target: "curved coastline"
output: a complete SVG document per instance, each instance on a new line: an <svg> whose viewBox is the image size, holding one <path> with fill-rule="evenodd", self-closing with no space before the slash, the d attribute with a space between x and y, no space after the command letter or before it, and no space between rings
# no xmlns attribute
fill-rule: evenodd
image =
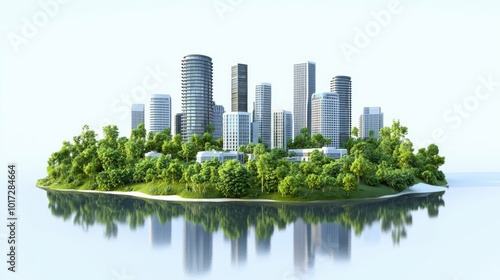
<svg viewBox="0 0 500 280"><path fill-rule="evenodd" d="M305 201L287 201L264 199L251 199L229 198L184 198L177 195L151 195L136 191L125 192L115 191L82 190L70 189L60 189L47 187L36 185L39 188L46 190L66 191L73 192L121 195L138 198L176 202L250 202L265 202L294 203L330 203L342 201L343 202L350 201L357 202L361 201L378 200L388 199L408 195L423 195L432 193L443 192L447 191L447 186L435 186L423 183L418 183L399 193L391 195L386 195L378 197L358 199L345 199L327 200Z"/></svg>

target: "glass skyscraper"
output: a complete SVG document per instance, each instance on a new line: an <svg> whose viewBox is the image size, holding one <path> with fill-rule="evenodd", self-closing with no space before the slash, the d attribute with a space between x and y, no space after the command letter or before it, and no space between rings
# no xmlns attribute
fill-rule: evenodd
<svg viewBox="0 0 500 280"><path fill-rule="evenodd" d="M131 127L132 129L136 129L140 123L145 124L145 108L144 104L132 104L131 109Z"/></svg>
<svg viewBox="0 0 500 280"><path fill-rule="evenodd" d="M294 136L300 134L300 130L306 126L311 132L311 96L316 90L316 66L314 62L307 62L294 65L294 87L293 104L294 132Z"/></svg>
<svg viewBox="0 0 500 280"><path fill-rule="evenodd" d="M352 106L351 81L351 77L347 76L335 76L331 81L331 92L336 92L339 96L339 143L340 149L346 141L350 138L352 123Z"/></svg>
<svg viewBox="0 0 500 280"><path fill-rule="evenodd" d="M166 128L171 128L171 99L170 95L162 94L153 94L150 99L149 114L149 131L154 134L158 132L162 131Z"/></svg>
<svg viewBox="0 0 500 280"><path fill-rule="evenodd" d="M192 54L184 57L182 61L182 127L181 129L183 141L187 141L193 134L203 135L208 125L212 123L213 97L213 68L212 59L207 56L196 54Z"/></svg>
<svg viewBox="0 0 500 280"><path fill-rule="evenodd" d="M271 139L271 125L272 121L271 100L271 83L262 83L257 85L256 84L255 111L255 122L259 123L259 135L261 139L262 143L267 144L269 148L272 146Z"/></svg>
<svg viewBox="0 0 500 280"><path fill-rule="evenodd" d="M238 64L231 67L231 112L248 112L248 68L246 64Z"/></svg>

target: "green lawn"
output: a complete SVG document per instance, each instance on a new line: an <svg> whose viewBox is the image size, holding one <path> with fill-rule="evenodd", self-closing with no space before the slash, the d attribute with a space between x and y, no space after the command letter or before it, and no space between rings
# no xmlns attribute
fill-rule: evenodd
<svg viewBox="0 0 500 280"><path fill-rule="evenodd" d="M301 188L296 197L288 196L283 196L278 193L261 193L261 188L252 188L248 190L248 195L242 198L250 200L255 199L266 199L284 201L307 201L328 200L372 198L387 195L397 194L397 191L387 186L383 185L376 187L369 186L361 182L356 190L349 193L338 188L326 189L324 193L322 190L312 190L305 188ZM169 184L165 182L156 182L154 183L141 183L123 186L113 191L136 191L151 195L178 195L184 198L219 198L223 197L220 192L212 188L208 188L204 191L200 190L192 191L187 191L184 183L179 183ZM42 179L37 182L37 185L43 186L55 189L65 189L88 190L93 189L90 183L86 181L82 186L74 187L69 184L62 184L51 182ZM444 185L444 182L440 182L440 185Z"/></svg>

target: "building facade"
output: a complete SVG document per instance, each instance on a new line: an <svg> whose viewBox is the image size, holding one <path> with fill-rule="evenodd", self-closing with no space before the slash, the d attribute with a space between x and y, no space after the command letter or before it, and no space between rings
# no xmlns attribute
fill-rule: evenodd
<svg viewBox="0 0 500 280"><path fill-rule="evenodd" d="M316 90L316 64L313 62L307 62L294 65L294 82L293 105L293 114L294 136L299 135L302 128L307 127L310 133L311 125L311 96Z"/></svg>
<svg viewBox="0 0 500 280"><path fill-rule="evenodd" d="M383 114L380 107L364 107L363 113L360 117L359 122L359 135L362 139L366 138L370 136L370 131L373 131L373 138L379 138L379 133L380 129L384 126L383 118Z"/></svg>
<svg viewBox="0 0 500 280"><path fill-rule="evenodd" d="M167 128L171 128L171 99L170 95L162 94L153 94L150 99L149 112L149 131L154 134L158 132L162 131Z"/></svg>
<svg viewBox="0 0 500 280"><path fill-rule="evenodd" d="M182 135L182 129L181 131L182 123L182 113L178 113L176 114L175 115L175 135L179 134Z"/></svg>
<svg viewBox="0 0 500 280"><path fill-rule="evenodd" d="M196 160L197 162L202 163L206 161L209 161L215 158L216 159L221 162L223 162L229 160L235 159L241 162L244 162L245 156L246 155L242 152L232 151L224 152L226 151L201 151L197 153Z"/></svg>
<svg viewBox="0 0 500 280"><path fill-rule="evenodd" d="M238 64L231 67L231 112L248 112L248 66L245 64Z"/></svg>
<svg viewBox="0 0 500 280"><path fill-rule="evenodd" d="M314 93L311 99L312 107L312 122L311 135L318 134L322 134L323 137L331 139L330 147L335 147L339 148L339 95L336 93L327 92L323 93Z"/></svg>
<svg viewBox="0 0 500 280"><path fill-rule="evenodd" d="M237 151L240 146L244 145L246 146L250 142L251 132L251 121L250 123L251 114L244 112L229 112L223 114L223 150Z"/></svg>
<svg viewBox="0 0 500 280"><path fill-rule="evenodd" d="M184 56L182 63L182 128L181 130L183 141L187 141L193 134L203 135L208 125L212 123L213 97L213 68L212 59L208 56L196 54Z"/></svg>
<svg viewBox="0 0 500 280"><path fill-rule="evenodd" d="M222 105L218 105L214 104L213 113L213 126L214 124L213 138L216 140L221 138L223 134L223 115L225 111L224 107Z"/></svg>
<svg viewBox="0 0 500 280"><path fill-rule="evenodd" d="M137 128L140 123L141 125L141 123L145 125L145 108L144 104L132 104L131 109L131 128L132 130Z"/></svg>
<svg viewBox="0 0 500 280"><path fill-rule="evenodd" d="M350 138L352 125L352 104L351 81L351 77L347 76L335 76L331 81L331 92L337 93L339 97L339 147L342 147L345 142Z"/></svg>
<svg viewBox="0 0 500 280"><path fill-rule="evenodd" d="M255 106L255 122L259 122L259 136L262 142L263 143L268 145L268 147L271 147L271 125L272 121L271 100L272 89L271 88L271 84L267 83L263 83L256 85Z"/></svg>
<svg viewBox="0 0 500 280"><path fill-rule="evenodd" d="M291 111L281 110L274 110L272 117L272 144L271 148L280 148L286 150L287 148L287 140L293 140L293 119Z"/></svg>

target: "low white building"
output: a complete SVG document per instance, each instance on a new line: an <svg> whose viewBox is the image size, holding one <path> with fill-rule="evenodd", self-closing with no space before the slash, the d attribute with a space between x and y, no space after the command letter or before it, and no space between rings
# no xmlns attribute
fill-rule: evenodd
<svg viewBox="0 0 500 280"><path fill-rule="evenodd" d="M241 162L244 162L245 155L243 152L231 151L223 152L225 151L201 151L197 153L196 160L197 162L202 163L206 161L209 161L215 158L219 161L222 162L229 160L235 159Z"/></svg>
<svg viewBox="0 0 500 280"><path fill-rule="evenodd" d="M334 147L325 147L321 148L301 149L289 149L288 152L291 153L291 152L295 153L295 156L289 157L288 159L292 161L298 161L296 162L305 161L309 161L310 156L311 154L314 150L318 150L322 153L327 157L329 158L338 159L342 157L347 154L347 149L338 149Z"/></svg>

